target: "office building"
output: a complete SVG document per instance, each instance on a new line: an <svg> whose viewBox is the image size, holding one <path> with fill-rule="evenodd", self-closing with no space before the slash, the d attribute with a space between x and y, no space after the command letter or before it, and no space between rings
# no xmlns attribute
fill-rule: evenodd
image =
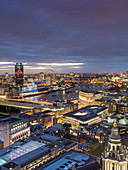
<svg viewBox="0 0 128 170"><path fill-rule="evenodd" d="M58 120L55 116L53 119L53 125L56 125L58 121Z"/></svg>
<svg viewBox="0 0 128 170"><path fill-rule="evenodd" d="M35 77L35 79L38 79L38 74L36 72Z"/></svg>
<svg viewBox="0 0 128 170"><path fill-rule="evenodd" d="M23 86L24 80L23 67L22 63L16 63L15 68L15 74L16 82L16 86L19 87Z"/></svg>
<svg viewBox="0 0 128 170"><path fill-rule="evenodd" d="M52 119L54 112L47 110L46 111L34 113L30 115L26 114L20 114L20 118L22 118L26 120L28 124L32 124L30 125L37 124L42 124L46 126L49 126L51 124L52 120Z"/></svg>
<svg viewBox="0 0 128 170"><path fill-rule="evenodd" d="M73 78L74 77L74 73L72 72L70 72L70 77Z"/></svg>
<svg viewBox="0 0 128 170"><path fill-rule="evenodd" d="M30 134L30 127L27 126L27 122L23 119L16 118L10 117L6 117L8 118L4 118L0 120L0 138L2 138L4 143L4 147L6 147L18 140L24 138L24 137L28 137Z"/></svg>
<svg viewBox="0 0 128 170"><path fill-rule="evenodd" d="M5 95L6 87L2 86L0 86L0 95Z"/></svg>
<svg viewBox="0 0 128 170"><path fill-rule="evenodd" d="M2 76L0 78L0 86L3 86L4 80Z"/></svg>
<svg viewBox="0 0 128 170"><path fill-rule="evenodd" d="M62 145L64 150L67 151L71 150L72 149L78 149L78 143L75 141L64 138L62 138L57 135L58 136L54 135L47 134L47 128L45 131L44 129L44 134L40 135L40 139L41 139L46 142L50 142L55 145ZM59 129L58 128L55 128L55 124L53 127L49 128L49 130L53 131L51 130L56 129L56 133L57 133L57 129L58 129L59 132Z"/></svg>
<svg viewBox="0 0 128 170"><path fill-rule="evenodd" d="M39 78L40 80L44 80L44 73L42 72L39 73Z"/></svg>
<svg viewBox="0 0 128 170"><path fill-rule="evenodd" d="M47 76L46 79L46 86L50 86L52 84L52 80L50 76Z"/></svg>
<svg viewBox="0 0 128 170"><path fill-rule="evenodd" d="M97 104L96 100L101 98L102 96L103 95L99 92L90 92L81 90L79 93L79 102L84 105L92 105Z"/></svg>
<svg viewBox="0 0 128 170"><path fill-rule="evenodd" d="M6 71L5 76L6 80L8 77L8 73Z"/></svg>

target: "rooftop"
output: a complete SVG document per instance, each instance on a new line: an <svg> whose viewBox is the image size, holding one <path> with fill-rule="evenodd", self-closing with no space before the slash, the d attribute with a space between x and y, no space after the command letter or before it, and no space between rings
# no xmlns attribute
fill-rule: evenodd
<svg viewBox="0 0 128 170"><path fill-rule="evenodd" d="M10 151L3 154L0 158L0 165L2 165L13 160L22 156L28 153L30 153L30 152L35 150L45 145L45 144L37 142L38 141L30 141L26 143L25 143L20 146L15 148L15 147L10 150Z"/></svg>
<svg viewBox="0 0 128 170"><path fill-rule="evenodd" d="M54 136L47 134L43 134L42 136L41 134L41 139L47 140L50 141L56 141L61 137Z"/></svg>
<svg viewBox="0 0 128 170"><path fill-rule="evenodd" d="M16 126L21 125L27 122L26 121L25 119L11 117L4 117L6 118L2 118L1 117L0 122L4 123L2 122L9 122L9 127L12 128Z"/></svg>
<svg viewBox="0 0 128 170"><path fill-rule="evenodd" d="M18 101L14 101L4 100L0 100L0 105L3 106L7 106L20 108L29 109L34 109L36 107L41 106L38 104L27 102L25 102L21 101L23 102Z"/></svg>
<svg viewBox="0 0 128 170"><path fill-rule="evenodd" d="M94 157L85 153L79 152L80 151L71 150L71 151L61 154L63 155L59 155L59 156L54 158L51 164L51 162L50 162L45 165L40 167L39 170L41 170L41 168L45 170L49 170L53 169L55 170L70 169L73 165L77 165L77 167L84 167L82 166L88 167L90 163L91 164L95 163L97 168L98 165L97 164L96 165L97 161L96 157ZM90 168L91 170L91 167Z"/></svg>
<svg viewBox="0 0 128 170"><path fill-rule="evenodd" d="M4 167L8 169L15 168L17 166L19 166L13 162L10 162L4 165Z"/></svg>
<svg viewBox="0 0 128 170"><path fill-rule="evenodd" d="M8 117L4 118L4 116L1 120L0 118L0 122L7 121L10 123L12 123L20 120L22 119L12 117Z"/></svg>
<svg viewBox="0 0 128 170"><path fill-rule="evenodd" d="M89 90L91 91L83 90L81 90L81 92L90 93L97 94L101 94L101 92L100 92L96 91L98 92L91 90L93 91Z"/></svg>
<svg viewBox="0 0 128 170"><path fill-rule="evenodd" d="M107 107L94 105L95 106L88 106L81 109L76 110L68 113L63 116L68 117L72 117L79 120L84 121L86 121L94 117L100 116L97 114L100 113L102 111L107 109Z"/></svg>
<svg viewBox="0 0 128 170"><path fill-rule="evenodd" d="M41 134L41 139L52 143L54 145L64 145L65 147L69 146L73 144L77 144L77 142L75 142L75 141L64 138L58 137L59 136L54 136L47 134L43 134L42 136Z"/></svg>
<svg viewBox="0 0 128 170"><path fill-rule="evenodd" d="M49 170L54 169L54 170L58 168L60 169L64 169L67 165L69 169L70 167L70 166L74 164L75 166L76 162L74 161L70 161L64 157L65 158L62 158L59 160L55 162L48 167L43 170Z"/></svg>

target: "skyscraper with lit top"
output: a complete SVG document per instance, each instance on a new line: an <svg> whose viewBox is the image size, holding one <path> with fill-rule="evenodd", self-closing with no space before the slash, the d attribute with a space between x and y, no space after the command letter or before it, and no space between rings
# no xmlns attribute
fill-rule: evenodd
<svg viewBox="0 0 128 170"><path fill-rule="evenodd" d="M23 67L22 63L16 63L15 67L15 71L16 85L18 87L22 87L23 85L24 80L23 75Z"/></svg>

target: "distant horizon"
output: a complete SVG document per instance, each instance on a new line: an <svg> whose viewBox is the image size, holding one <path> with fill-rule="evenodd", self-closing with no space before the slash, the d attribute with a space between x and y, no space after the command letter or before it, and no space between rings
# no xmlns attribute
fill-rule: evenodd
<svg viewBox="0 0 128 170"><path fill-rule="evenodd" d="M127 71L127 70L123 72L73 72L75 74L120 74L128 72ZM46 72L50 69L48 69L45 71L34 72L32 73L27 73L23 72L24 75L28 75L31 74L30 75L34 74L38 74L42 72L45 74L46 74ZM55 72L55 70L52 70L56 73L54 74L68 74L73 73L71 72L66 72L68 73L64 72ZM15 70L14 73L10 73L6 71L7 72L0 74L1 75L5 75L5 73L7 73L10 75L15 75ZM52 74L52 72L49 72L49 74Z"/></svg>

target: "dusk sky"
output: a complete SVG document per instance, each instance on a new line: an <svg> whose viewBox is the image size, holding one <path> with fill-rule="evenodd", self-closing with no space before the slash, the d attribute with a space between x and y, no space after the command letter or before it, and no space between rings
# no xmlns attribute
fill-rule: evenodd
<svg viewBox="0 0 128 170"><path fill-rule="evenodd" d="M0 74L4 74L5 72L14 73L14 66L16 62L23 62L25 73L34 73L45 72L49 69L53 69L57 73L64 73L73 72L77 73L106 72L120 72L128 70L128 0L1 0L0 3Z"/></svg>

